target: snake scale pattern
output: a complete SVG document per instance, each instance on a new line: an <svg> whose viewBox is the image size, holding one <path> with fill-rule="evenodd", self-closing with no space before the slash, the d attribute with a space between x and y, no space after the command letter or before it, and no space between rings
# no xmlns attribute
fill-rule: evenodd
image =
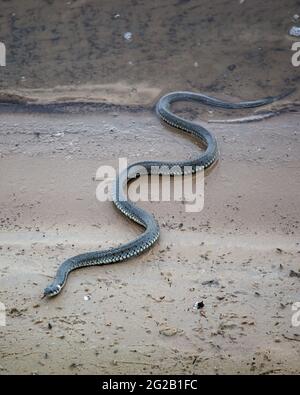
<svg viewBox="0 0 300 395"><path fill-rule="evenodd" d="M167 162L157 161L144 161L133 163L124 171L118 175L114 183L113 194L113 201L117 208L126 216L140 225L145 229L143 233L135 239L118 247L106 250L84 253L70 258L64 261L58 269L56 275L52 284L45 288L43 297L47 296L50 297L57 295L63 288L70 272L76 269L88 266L109 264L123 261L140 254L149 249L159 239L159 226L153 215L138 207L125 197L124 190L124 186L131 179L143 174L167 174L171 176L194 173L202 169L206 169L218 160L218 150L216 138L206 129L198 124L187 120L174 114L171 110L171 105L176 102L181 101L193 101L201 103L205 105L227 109L240 109L257 107L269 104L286 96L292 92L290 91L280 95L253 101L248 101L236 103L226 102L203 94L188 92L171 92L162 97L157 104L156 111L159 117L164 121L171 126L193 135L201 141L205 148L198 157L192 160Z"/></svg>

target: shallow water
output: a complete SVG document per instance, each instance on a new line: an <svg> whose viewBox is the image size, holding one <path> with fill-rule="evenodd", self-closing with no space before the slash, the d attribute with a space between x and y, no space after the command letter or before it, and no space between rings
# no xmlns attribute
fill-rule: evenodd
<svg viewBox="0 0 300 395"><path fill-rule="evenodd" d="M35 97L50 96L51 100L79 97L118 103L153 103L162 92L177 89L223 93L249 99L278 93L287 87L296 86L299 80L299 69L291 65L291 45L295 40L288 36L288 31L294 23L292 18L299 10L298 0L254 0L241 2L237 0L200 0L135 1L121 0L111 1L79 0L62 2L58 0L30 0L23 2L13 0L0 2L0 38L7 46L7 67L0 67L0 87L5 90L21 91L21 95L32 96L32 89L41 89L34 92Z"/></svg>

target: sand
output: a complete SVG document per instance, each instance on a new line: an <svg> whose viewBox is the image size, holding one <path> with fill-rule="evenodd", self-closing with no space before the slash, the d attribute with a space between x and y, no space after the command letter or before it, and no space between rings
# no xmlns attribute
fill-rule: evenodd
<svg viewBox="0 0 300 395"><path fill-rule="evenodd" d="M282 115L249 124L213 124L208 121L250 116L256 111L223 112L188 104L175 107L179 114L203 123L217 136L221 159L205 176L204 208L201 212L187 213L182 202L140 202L141 206L152 212L161 226L161 238L150 251L123 264L82 269L71 274L61 294L50 300L40 298L62 261L78 253L115 246L134 238L141 230L120 214L110 202L98 202L96 172L100 165L117 166L119 157L128 158L129 163L143 159L181 159L194 157L201 149L191 140L161 124L154 113L154 104L163 93L175 90L202 92L229 100L250 100L278 94L298 85L300 69L291 64L293 38L287 35L299 10L298 0L265 0L231 0L105 1L87 0L57 1L11 1L0 4L0 40L7 45L7 66L0 69L0 302L6 305L6 326L0 326L0 374L200 373L295 374L300 372L300 327L292 326L293 304L300 301L298 276L300 252L299 238L300 196L299 89L292 95L266 109ZM203 302L204 309L192 310L196 302Z"/></svg>
<svg viewBox="0 0 300 395"><path fill-rule="evenodd" d="M61 261L77 253L112 246L135 237L141 231L117 211L111 202L98 202L95 192L99 182L94 179L98 167L104 164L117 166L119 157L127 157L130 162L143 158L182 158L195 156L200 149L191 140L164 127L152 112L131 113L116 110L74 114L6 113L1 114L1 220L0 300L7 308L7 327L0 327L1 373L39 374L44 373L255 373L299 373L299 328L292 326L292 304L299 301L299 278L290 276L290 270L299 271L299 114L284 115L257 123L241 125L208 125L217 137L220 148L220 162L206 174L204 209L198 213L186 213L181 202L139 203L155 215L161 226L161 239L149 252L126 263L83 269L73 273L59 296L50 300L39 298ZM193 310L193 303L203 301L205 306L202 312Z"/></svg>

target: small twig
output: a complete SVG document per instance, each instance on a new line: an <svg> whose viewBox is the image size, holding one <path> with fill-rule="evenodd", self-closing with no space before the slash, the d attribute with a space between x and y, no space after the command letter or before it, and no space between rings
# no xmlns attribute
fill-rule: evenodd
<svg viewBox="0 0 300 395"><path fill-rule="evenodd" d="M125 361L115 360L115 363L119 364L117 363L132 364L136 364L145 365L158 367L160 366L154 363L141 362L129 361Z"/></svg>
<svg viewBox="0 0 300 395"><path fill-rule="evenodd" d="M298 339L299 338L295 338L289 337L284 334L282 334L283 337L288 340L296 341L300 342L300 338Z"/></svg>
<svg viewBox="0 0 300 395"><path fill-rule="evenodd" d="M252 115L244 117L231 119L225 119L209 120L208 123L221 123L226 124L243 123L247 123L261 121L268 118L273 117L280 114L273 112L267 112L269 113L264 113Z"/></svg>
<svg viewBox="0 0 300 395"><path fill-rule="evenodd" d="M258 375L268 375L274 373L279 372L282 370L279 368L277 369L272 369L268 370L258 373Z"/></svg>

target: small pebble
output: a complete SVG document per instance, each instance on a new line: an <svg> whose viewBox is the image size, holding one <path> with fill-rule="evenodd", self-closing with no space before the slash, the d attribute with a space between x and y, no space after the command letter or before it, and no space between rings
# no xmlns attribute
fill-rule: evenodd
<svg viewBox="0 0 300 395"><path fill-rule="evenodd" d="M131 32L127 32L123 34L124 39L128 41L131 41L132 39L132 33Z"/></svg>
<svg viewBox="0 0 300 395"><path fill-rule="evenodd" d="M232 64L227 67L229 71L232 71L236 69L236 65L234 64Z"/></svg>
<svg viewBox="0 0 300 395"><path fill-rule="evenodd" d="M204 302L202 301L200 302L195 302L193 306L194 311L195 310L198 310L202 308L204 308Z"/></svg>
<svg viewBox="0 0 300 395"><path fill-rule="evenodd" d="M299 37L300 37L300 27L293 26L290 30L289 33L290 36Z"/></svg>

